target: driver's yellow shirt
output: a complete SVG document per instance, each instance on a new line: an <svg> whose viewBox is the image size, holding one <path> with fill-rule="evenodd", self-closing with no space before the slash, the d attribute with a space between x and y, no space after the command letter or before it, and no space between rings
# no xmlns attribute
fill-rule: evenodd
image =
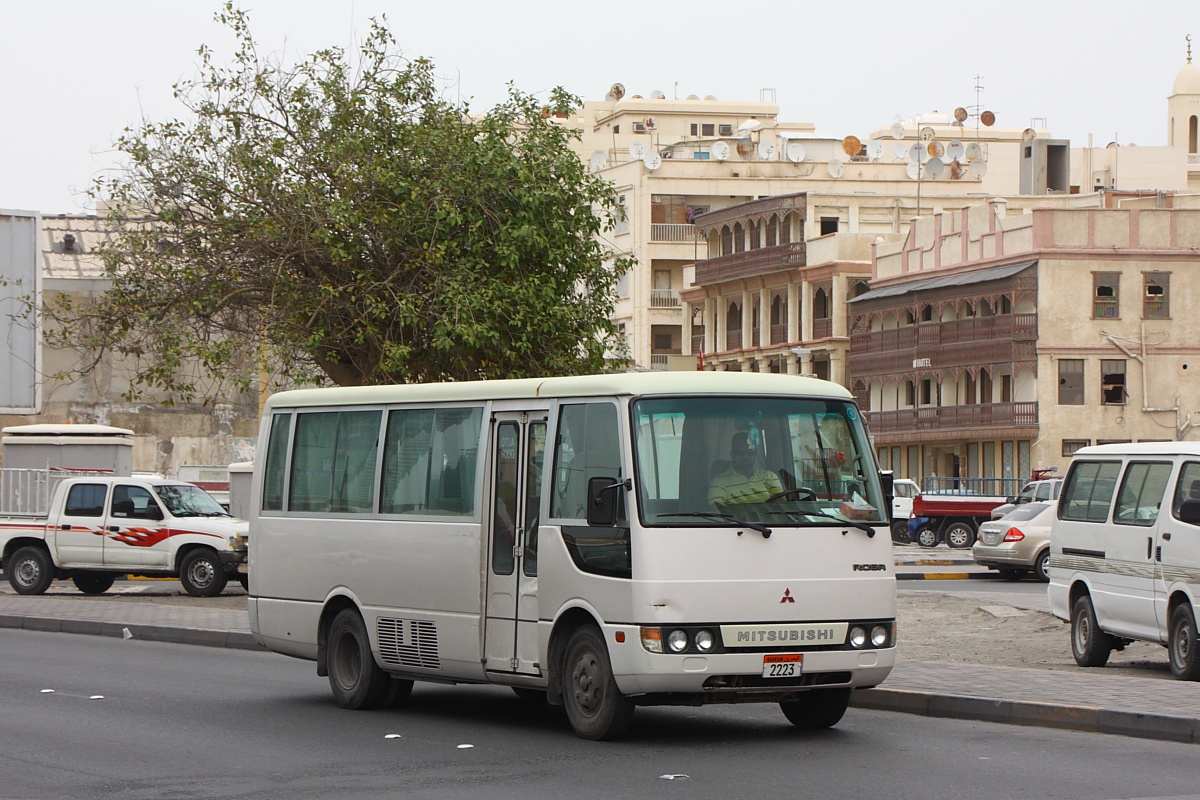
<svg viewBox="0 0 1200 800"><path fill-rule="evenodd" d="M713 479L708 492L708 503L732 504L762 502L784 489L779 478L773 471L765 469L758 470L751 476L746 476L731 467Z"/></svg>

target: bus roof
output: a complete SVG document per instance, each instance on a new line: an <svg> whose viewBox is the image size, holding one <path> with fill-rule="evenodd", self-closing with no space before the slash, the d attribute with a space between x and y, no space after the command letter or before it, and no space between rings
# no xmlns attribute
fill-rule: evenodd
<svg viewBox="0 0 1200 800"><path fill-rule="evenodd" d="M843 386L823 380L782 374L697 371L656 371L637 373L620 373L584 376L349 387L292 390L275 394L268 399L265 409L362 404L425 403L556 397L698 394L797 395L844 399L852 396Z"/></svg>

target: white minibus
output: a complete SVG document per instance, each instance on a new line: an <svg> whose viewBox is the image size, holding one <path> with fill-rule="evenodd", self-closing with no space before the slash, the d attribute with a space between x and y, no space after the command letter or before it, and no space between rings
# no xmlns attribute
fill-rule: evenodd
<svg viewBox="0 0 1200 800"><path fill-rule="evenodd" d="M564 706L573 729L585 739L615 739L628 728L636 705L775 702L797 727L829 727L843 717L853 688L876 686L894 664L896 593L889 532L889 509L862 416L844 387L798 376L721 372L654 372L573 377L289 391L271 396L265 407L252 491L249 612L254 637L270 650L314 661L341 706L360 710L399 703L417 681L507 684L521 697Z"/></svg>
<svg viewBox="0 0 1200 800"><path fill-rule="evenodd" d="M1071 645L1076 663L1089 667L1104 666L1112 651L1136 640L1166 645L1172 672L1179 679L1200 681L1200 652L1197 641L1197 598L1200 591L1200 442L1167 442L1103 445L1083 448L1075 453L1063 486L1051 535L1048 596L1053 615L1071 622Z"/></svg>

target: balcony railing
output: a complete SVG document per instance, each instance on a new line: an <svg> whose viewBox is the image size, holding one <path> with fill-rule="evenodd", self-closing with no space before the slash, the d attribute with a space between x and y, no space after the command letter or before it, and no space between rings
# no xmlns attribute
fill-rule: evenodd
<svg viewBox="0 0 1200 800"><path fill-rule="evenodd" d="M905 432L944 432L978 430L992 428L1036 427L1038 423L1038 404L1034 402L1000 403L917 408L892 411L867 412L867 417L873 434L891 434Z"/></svg>
<svg viewBox="0 0 1200 800"><path fill-rule="evenodd" d="M651 354L651 370L667 370L669 362L669 355L665 354Z"/></svg>
<svg viewBox="0 0 1200 800"><path fill-rule="evenodd" d="M741 349L743 339L741 329L737 330L731 330L726 332L726 350L732 350Z"/></svg>
<svg viewBox="0 0 1200 800"><path fill-rule="evenodd" d="M680 300L678 291L671 289L656 289L651 290L650 306L653 308L680 308Z"/></svg>
<svg viewBox="0 0 1200 800"><path fill-rule="evenodd" d="M695 281L698 285L713 284L742 278L793 269L805 265L805 244L800 241L769 247L759 248L703 260L696 263Z"/></svg>
<svg viewBox="0 0 1200 800"><path fill-rule="evenodd" d="M772 324L770 327L770 342L772 345L785 343L787 340L787 323L782 324Z"/></svg>
<svg viewBox="0 0 1200 800"><path fill-rule="evenodd" d="M832 318L813 319L813 339L819 339L826 338L832 335Z"/></svg>
<svg viewBox="0 0 1200 800"><path fill-rule="evenodd" d="M651 241L659 243L693 243L697 239L696 229L693 224L681 224L651 223Z"/></svg>
<svg viewBox="0 0 1200 800"><path fill-rule="evenodd" d="M850 374L860 377L906 372L919 367L933 369L1010 361L1024 361L1036 359L1037 313L974 318L941 323L926 323L894 329L855 334L851 337Z"/></svg>

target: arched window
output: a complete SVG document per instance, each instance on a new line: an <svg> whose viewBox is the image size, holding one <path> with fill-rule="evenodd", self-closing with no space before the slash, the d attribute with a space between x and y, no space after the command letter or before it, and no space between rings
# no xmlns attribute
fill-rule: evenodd
<svg viewBox="0 0 1200 800"><path fill-rule="evenodd" d="M785 324L786 320L786 310L785 301L782 295L777 294L772 299L770 311L770 323L772 326Z"/></svg>
<svg viewBox="0 0 1200 800"><path fill-rule="evenodd" d="M757 249L761 246L760 239L760 227L758 223L753 220L749 222L749 250Z"/></svg>
<svg viewBox="0 0 1200 800"><path fill-rule="evenodd" d="M1197 146L1198 142L1198 119L1196 115L1192 115L1189 119L1188 150L1189 154L1194 154L1198 152Z"/></svg>
<svg viewBox="0 0 1200 800"><path fill-rule="evenodd" d="M742 308L740 303L734 301L729 304L727 312L727 331L741 331L742 327Z"/></svg>
<svg viewBox="0 0 1200 800"><path fill-rule="evenodd" d="M771 247L776 246L779 241L779 219L773 213L767 223L766 230L766 246Z"/></svg>
<svg viewBox="0 0 1200 800"><path fill-rule="evenodd" d="M783 217L779 232L779 244L786 244L791 242L791 231L793 214L790 212Z"/></svg>
<svg viewBox="0 0 1200 800"><path fill-rule="evenodd" d="M722 227L720 238L721 242L720 255L729 255L733 253L733 236L730 229L727 225Z"/></svg>
<svg viewBox="0 0 1200 800"><path fill-rule="evenodd" d="M744 252L746 243L745 230L740 222L735 223L733 231L734 247L734 253Z"/></svg>
<svg viewBox="0 0 1200 800"><path fill-rule="evenodd" d="M829 298L825 288L821 287L816 290L813 300L813 311L815 319L825 319L830 316L829 309Z"/></svg>

